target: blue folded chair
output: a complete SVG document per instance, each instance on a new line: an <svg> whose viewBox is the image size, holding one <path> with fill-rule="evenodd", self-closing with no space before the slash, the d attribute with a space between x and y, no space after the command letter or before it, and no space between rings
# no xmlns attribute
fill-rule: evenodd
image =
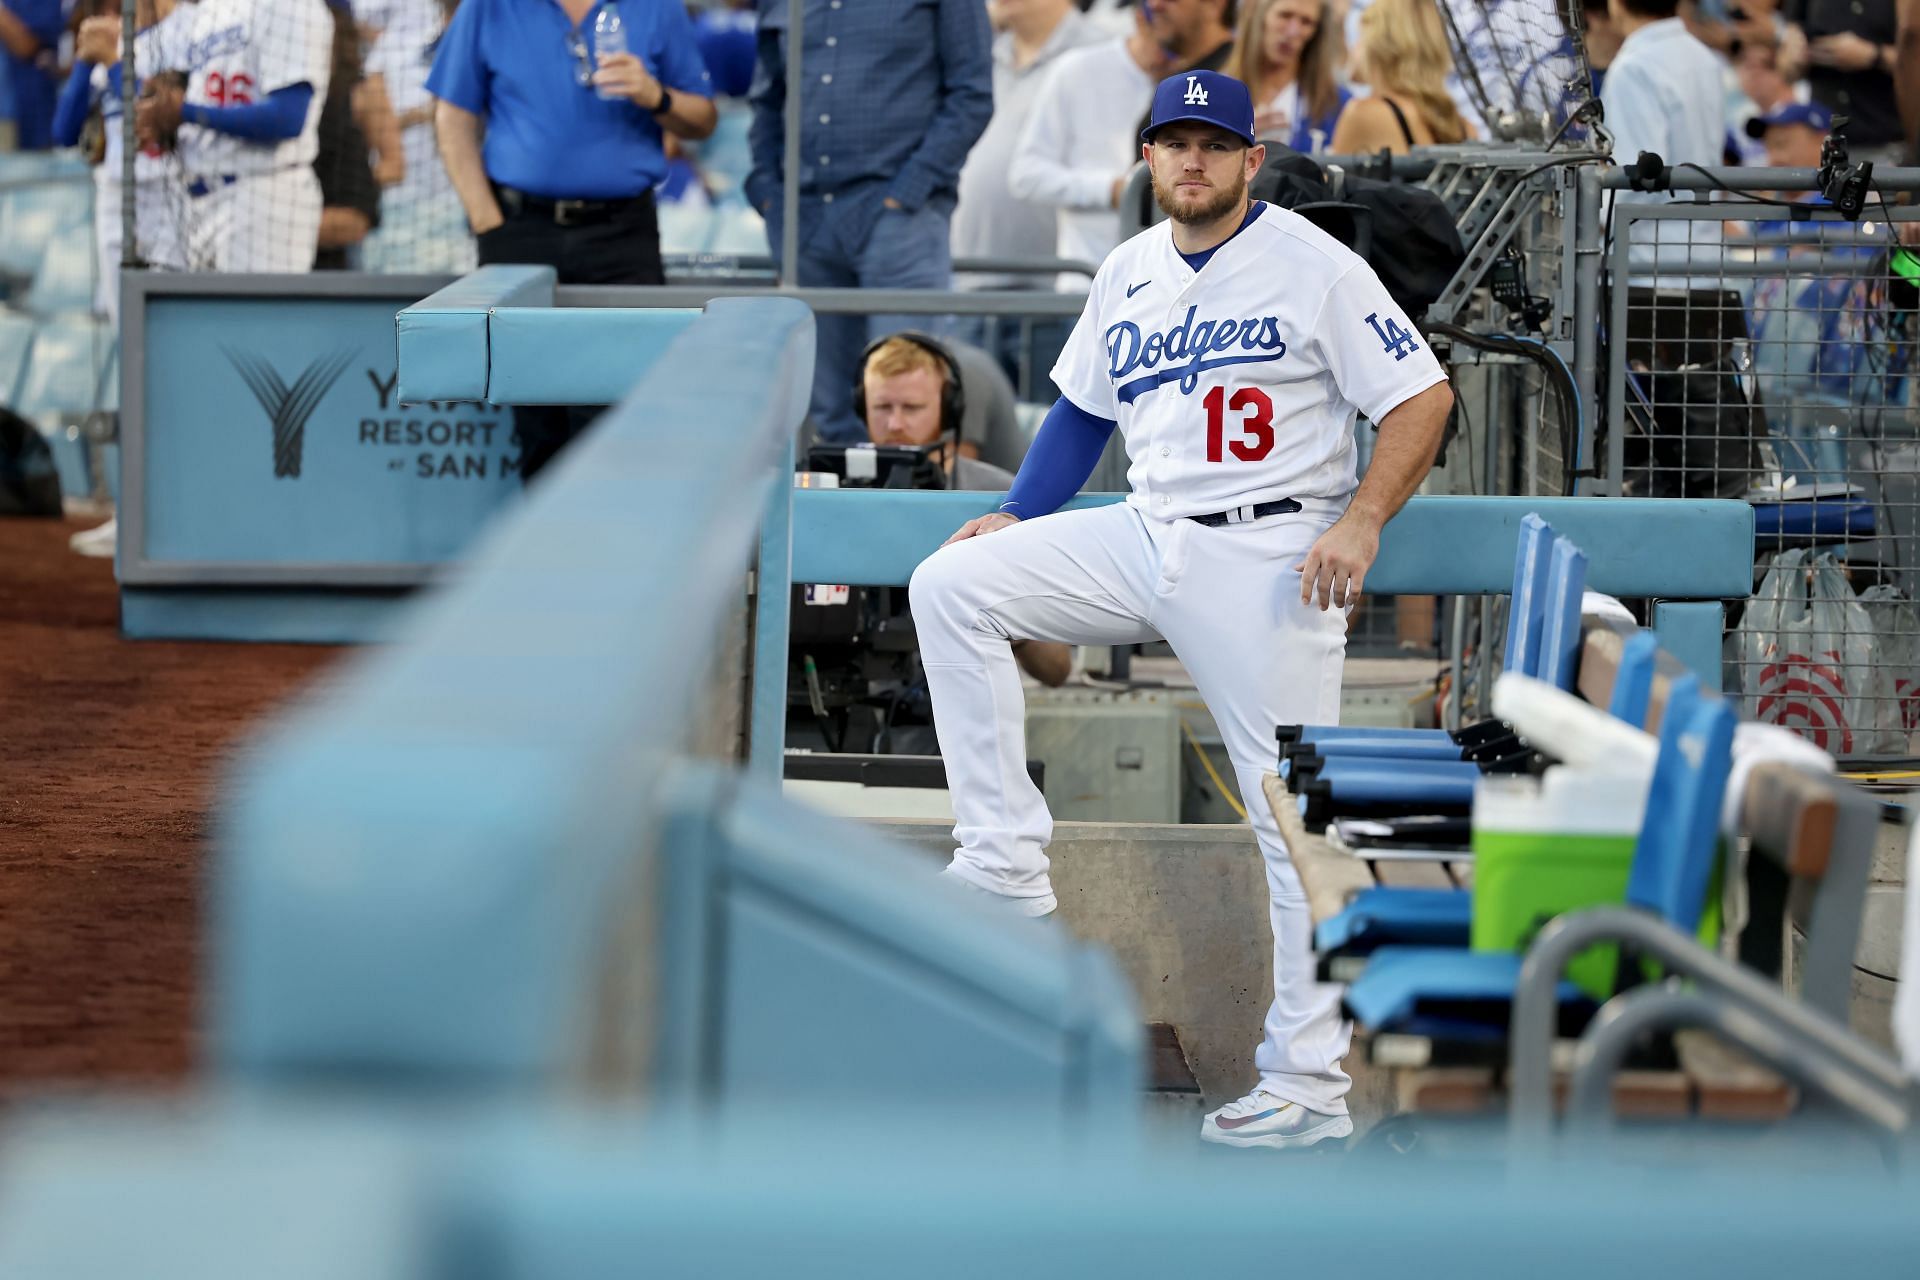
<svg viewBox="0 0 1920 1280"><path fill-rule="evenodd" d="M1636 846L1626 894L1627 905L1654 913L1685 933L1697 930L1705 905L1717 855L1721 800L1727 783L1736 716L1725 699L1701 697L1697 679L1689 675L1676 682L1668 701L1645 817ZM1374 1032L1423 1028L1460 1028L1467 1036L1505 1025L1522 956L1426 947L1383 947L1376 951L1363 972L1346 990L1344 1004L1349 1017ZM1576 1015L1591 1009L1592 1001L1573 983L1562 982L1558 992L1563 1005ZM1633 963L1622 956L1621 985L1630 985Z"/></svg>
<svg viewBox="0 0 1920 1280"><path fill-rule="evenodd" d="M1350 755L1337 744L1321 747L1302 743L1285 747L1282 774L1300 799L1302 816L1315 829L1336 815L1365 814L1371 816L1461 811L1470 805L1474 784L1496 764L1488 759L1432 758L1430 744L1421 744L1422 757L1407 758L1365 750ZM1521 625L1509 629L1509 653L1516 665L1509 668L1572 690L1577 668L1587 558L1576 546L1547 532L1532 543L1533 560L1548 564L1545 579L1536 583L1537 572L1526 566ZM1522 744L1510 740L1498 768L1526 767L1532 753Z"/></svg>
<svg viewBox="0 0 1920 1280"><path fill-rule="evenodd" d="M1551 548L1558 536L1540 516L1530 513L1522 519L1517 545L1504 667L1536 675L1540 614L1551 569ZM1442 729L1400 729L1376 726L1280 725L1276 733L1283 747L1294 742L1331 743L1365 739L1382 743L1427 744L1441 751L1458 747L1485 734L1507 732L1504 725L1491 721L1455 732Z"/></svg>
<svg viewBox="0 0 1920 1280"><path fill-rule="evenodd" d="M1381 887L1358 892L1343 911L1316 927L1315 942L1322 977L1340 977L1334 970L1342 960L1365 955L1387 945L1467 947L1471 926L1471 894L1464 889ZM1637 727L1645 725L1658 658L1658 640L1652 633L1642 631L1631 637L1623 648L1607 710L1617 718Z"/></svg>

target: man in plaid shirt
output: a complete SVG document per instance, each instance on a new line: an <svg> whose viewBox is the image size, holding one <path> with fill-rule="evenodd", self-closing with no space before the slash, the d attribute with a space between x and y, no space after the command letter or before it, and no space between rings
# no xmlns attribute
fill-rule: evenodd
<svg viewBox="0 0 1920 1280"><path fill-rule="evenodd" d="M991 29L982 0L805 0L802 84L786 83L786 3L762 2L752 103L752 166L745 193L766 220L770 244L777 259L782 249L785 112L790 106L802 112L799 225L797 279L801 286L951 289L950 223L961 166L992 115ZM823 315L817 318L817 355L812 411L822 438L839 444L864 441L866 429L853 413L852 395L862 351L872 338L927 324L924 317Z"/></svg>

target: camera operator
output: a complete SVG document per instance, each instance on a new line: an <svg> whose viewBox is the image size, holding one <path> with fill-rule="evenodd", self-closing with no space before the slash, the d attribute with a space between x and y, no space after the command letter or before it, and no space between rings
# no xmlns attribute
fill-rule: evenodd
<svg viewBox="0 0 1920 1280"><path fill-rule="evenodd" d="M1009 471L979 459L974 443L964 438L969 418L969 396L960 361L946 344L911 331L889 335L869 347L860 364L860 383L854 394L856 411L865 423L869 438L875 445L928 448L953 489L1005 492L1014 478ZM1069 645L1015 639L1013 652L1023 670L1046 685L1059 686L1072 672L1072 654ZM983 413L975 431L991 430ZM1004 411L1011 417L1011 397Z"/></svg>

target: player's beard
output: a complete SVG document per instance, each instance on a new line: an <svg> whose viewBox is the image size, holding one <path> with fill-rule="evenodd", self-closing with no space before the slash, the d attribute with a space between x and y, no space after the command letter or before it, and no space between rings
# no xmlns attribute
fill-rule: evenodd
<svg viewBox="0 0 1920 1280"><path fill-rule="evenodd" d="M1187 225L1202 225L1217 221L1233 211L1246 198L1248 183L1243 170L1232 187L1219 187L1199 204L1180 204L1175 192L1160 180L1158 173L1152 174L1152 188L1157 205L1171 220Z"/></svg>

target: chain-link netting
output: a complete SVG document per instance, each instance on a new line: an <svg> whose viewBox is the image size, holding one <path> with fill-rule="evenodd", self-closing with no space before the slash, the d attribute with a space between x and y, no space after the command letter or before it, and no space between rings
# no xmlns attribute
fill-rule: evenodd
<svg viewBox="0 0 1920 1280"><path fill-rule="evenodd" d="M1800 192L1785 192L1772 204L1738 196L1722 201L1616 208L1612 361L1612 479L1627 496L1745 498L1755 510L1755 594L1731 617L1728 687L1741 693L1746 716L1791 727L1841 757L1909 756L1920 718L1920 613L1920 403L1915 394L1916 294L1900 273L1902 251L1888 216L1905 219L1915 211L1874 205L1853 223Z"/></svg>
<svg viewBox="0 0 1920 1280"><path fill-rule="evenodd" d="M1578 12L1567 13L1564 0L1440 0L1439 6L1453 51L1459 88L1487 128L1484 136L1538 141L1555 138L1592 97L1592 86L1580 33Z"/></svg>

